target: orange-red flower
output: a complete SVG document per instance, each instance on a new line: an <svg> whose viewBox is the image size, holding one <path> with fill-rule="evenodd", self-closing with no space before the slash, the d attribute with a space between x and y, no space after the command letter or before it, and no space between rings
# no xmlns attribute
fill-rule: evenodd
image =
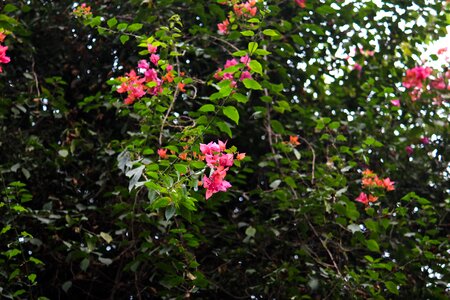
<svg viewBox="0 0 450 300"><path fill-rule="evenodd" d="M181 82L180 82L178 84L178 89L182 92L186 92L185 88L184 90L185 84Z"/></svg>
<svg viewBox="0 0 450 300"><path fill-rule="evenodd" d="M298 138L300 137L296 136L291 136L289 137L290 141L289 139L289 144L293 145L294 146L300 145L300 141L299 143Z"/></svg>
<svg viewBox="0 0 450 300"><path fill-rule="evenodd" d="M167 153L167 149L163 149L161 148L157 150L157 154L159 155L161 159L167 159L168 157Z"/></svg>
<svg viewBox="0 0 450 300"><path fill-rule="evenodd" d="M183 160L186 160L187 158L187 152L184 152L180 154L179 155L178 157Z"/></svg>
<svg viewBox="0 0 450 300"><path fill-rule="evenodd" d="M236 157L237 161L238 159L239 161L244 159L246 155L246 153L238 153Z"/></svg>

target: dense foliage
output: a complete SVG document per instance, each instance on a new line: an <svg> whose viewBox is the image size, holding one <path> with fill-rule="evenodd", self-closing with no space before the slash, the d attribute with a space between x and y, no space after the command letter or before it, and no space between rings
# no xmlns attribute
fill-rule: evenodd
<svg viewBox="0 0 450 300"><path fill-rule="evenodd" d="M373 298L448 299L450 291L449 274L450 145L449 141L450 49L439 49L426 63L420 59L422 45L445 35L450 19L449 1L328 1L275 0L263 1L214 0L94 0L85 4L64 0L3 1L0 7L0 168L2 183L0 205L0 297L7 299L228 299L358 299Z"/></svg>

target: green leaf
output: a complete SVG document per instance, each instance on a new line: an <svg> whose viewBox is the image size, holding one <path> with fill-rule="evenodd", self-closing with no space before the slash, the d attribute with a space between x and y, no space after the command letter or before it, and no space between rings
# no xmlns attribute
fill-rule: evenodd
<svg viewBox="0 0 450 300"><path fill-rule="evenodd" d="M63 291L67 293L68 291L72 286L72 281L66 281L62 286Z"/></svg>
<svg viewBox="0 0 450 300"><path fill-rule="evenodd" d="M250 226L246 228L245 234L249 237L254 237L256 233L256 229L254 227Z"/></svg>
<svg viewBox="0 0 450 300"><path fill-rule="evenodd" d="M120 38L121 43L124 44L131 38L127 35L121 35Z"/></svg>
<svg viewBox="0 0 450 300"><path fill-rule="evenodd" d="M34 283L36 279L37 275L33 273L27 276L28 280L29 279L31 283Z"/></svg>
<svg viewBox="0 0 450 300"><path fill-rule="evenodd" d="M234 92L233 97L236 101L240 103L244 103L244 104L248 102L248 98L247 96L240 93L235 93Z"/></svg>
<svg viewBox="0 0 450 300"><path fill-rule="evenodd" d="M125 30L128 26L128 24L126 23L121 23L117 26L117 30L121 31Z"/></svg>
<svg viewBox="0 0 450 300"><path fill-rule="evenodd" d="M241 57L247 55L247 52L243 50L238 50L240 51L237 51L231 54L234 56Z"/></svg>
<svg viewBox="0 0 450 300"><path fill-rule="evenodd" d="M159 208L168 206L170 202L170 198L166 197L163 197L156 200L152 203L152 207L153 209L157 209Z"/></svg>
<svg viewBox="0 0 450 300"><path fill-rule="evenodd" d="M261 55L263 56L272 54L272 53L264 49L257 49L255 52L256 55Z"/></svg>
<svg viewBox="0 0 450 300"><path fill-rule="evenodd" d="M274 132L278 134L284 134L285 131L283 126L282 123L277 120L271 120L271 126Z"/></svg>
<svg viewBox="0 0 450 300"><path fill-rule="evenodd" d="M254 32L251 30L245 30L247 31L242 31L241 32L240 31L241 35L246 36L254 36Z"/></svg>
<svg viewBox="0 0 450 300"><path fill-rule="evenodd" d="M15 256L16 256L22 252L18 249L13 249L9 250L3 253L10 259Z"/></svg>
<svg viewBox="0 0 450 300"><path fill-rule="evenodd" d="M215 110L215 106L211 104L206 104L202 106L198 109L198 111L203 112L214 112Z"/></svg>
<svg viewBox="0 0 450 300"><path fill-rule="evenodd" d="M373 252L377 252L379 253L380 251L378 243L375 240L371 239L366 241L366 245L369 250Z"/></svg>
<svg viewBox="0 0 450 300"><path fill-rule="evenodd" d="M331 14L335 13L336 12L331 6L325 5L324 5L320 6L320 7L316 9L316 12L322 15Z"/></svg>
<svg viewBox="0 0 450 300"><path fill-rule="evenodd" d="M89 258L84 258L80 263L80 269L85 272L86 272L86 271L89 266L90 262Z"/></svg>
<svg viewBox="0 0 450 300"><path fill-rule="evenodd" d="M3 12L6 13L10 13L16 11L18 8L14 5L10 4L6 4L3 9Z"/></svg>
<svg viewBox="0 0 450 300"><path fill-rule="evenodd" d="M397 284L395 284L395 283L391 281L386 281L388 282L385 282L386 287L390 292L395 294L398 295L399 295L399 292L397 288Z"/></svg>
<svg viewBox="0 0 450 300"><path fill-rule="evenodd" d="M254 42L250 42L248 45L248 50L250 55L252 55L258 48L258 43Z"/></svg>
<svg viewBox="0 0 450 300"><path fill-rule="evenodd" d="M109 19L107 22L108 27L111 28L115 26L118 22L116 18L112 17L114 18Z"/></svg>
<svg viewBox="0 0 450 300"><path fill-rule="evenodd" d="M102 232L101 231L100 235L109 245L112 242L113 238L108 233Z"/></svg>
<svg viewBox="0 0 450 300"><path fill-rule="evenodd" d="M263 34L267 36L276 37L280 35L278 32L272 29L265 29L263 32Z"/></svg>
<svg viewBox="0 0 450 300"><path fill-rule="evenodd" d="M132 32L140 30L143 26L143 24L139 23L133 23L135 24L130 24L132 25L128 26L127 31Z"/></svg>
<svg viewBox="0 0 450 300"><path fill-rule="evenodd" d="M166 220L170 220L174 215L176 211L176 209L174 205L170 205L172 206L168 206L165 211L165 216Z"/></svg>
<svg viewBox="0 0 450 300"><path fill-rule="evenodd" d="M228 107L224 107L223 110L224 115L228 117L228 118L232 120L237 124L238 124L239 120L239 113L238 111L235 107L231 106L226 106Z"/></svg>
<svg viewBox="0 0 450 300"><path fill-rule="evenodd" d="M182 164L175 164L174 167L180 174L186 174L188 171L188 167L186 165Z"/></svg>
<svg viewBox="0 0 450 300"><path fill-rule="evenodd" d="M243 80L244 86L248 89L258 90L262 90L262 88L260 84L256 81L252 79L247 78Z"/></svg>
<svg viewBox="0 0 450 300"><path fill-rule="evenodd" d="M226 133L231 139L232 135L232 132L229 126L230 125L228 125L224 122L220 121L215 124L217 126L221 132Z"/></svg>
<svg viewBox="0 0 450 300"><path fill-rule="evenodd" d="M60 150L59 149L58 153L60 156L64 158L68 156L69 154L68 150L64 149Z"/></svg>
<svg viewBox="0 0 450 300"><path fill-rule="evenodd" d="M252 60L249 62L249 66L251 70L251 71L262 75L263 74L262 71L262 65L256 60Z"/></svg>

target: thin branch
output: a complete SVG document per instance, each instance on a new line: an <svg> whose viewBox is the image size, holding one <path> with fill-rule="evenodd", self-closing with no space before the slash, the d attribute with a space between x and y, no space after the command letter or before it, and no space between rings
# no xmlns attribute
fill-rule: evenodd
<svg viewBox="0 0 450 300"><path fill-rule="evenodd" d="M208 37L211 38L215 40L219 41L227 45L233 49L233 50L237 51L241 50L239 48L227 41L221 38L220 38L212 35Z"/></svg>
<svg viewBox="0 0 450 300"><path fill-rule="evenodd" d="M343 277L339 269L333 256L331 252L328 248L325 242L322 240L314 227L305 214L304 216L308 223L314 234L319 240L324 248L328 254L332 262L334 267L341 278Z"/></svg>
<svg viewBox="0 0 450 300"><path fill-rule="evenodd" d="M315 164L316 156L315 151L311 144L305 139L299 136L299 138L307 144L310 149L312 153L313 158L312 159L312 165L311 184L314 184L315 178Z"/></svg>

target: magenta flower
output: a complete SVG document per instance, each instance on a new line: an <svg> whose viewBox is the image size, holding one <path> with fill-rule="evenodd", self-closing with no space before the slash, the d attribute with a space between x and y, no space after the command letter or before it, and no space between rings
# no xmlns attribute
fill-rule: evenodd
<svg viewBox="0 0 450 300"><path fill-rule="evenodd" d="M215 153L219 153L221 152L220 147L217 143L213 142L211 142L207 144L200 144L200 150L203 154L208 155L212 155Z"/></svg>
<svg viewBox="0 0 450 300"><path fill-rule="evenodd" d="M390 101L393 106L400 107L400 100L398 99L394 99L390 100Z"/></svg>
<svg viewBox="0 0 450 300"><path fill-rule="evenodd" d="M412 147L409 145L405 147L405 150L408 156L411 156L412 155L414 151Z"/></svg>
<svg viewBox="0 0 450 300"><path fill-rule="evenodd" d="M239 63L238 62L237 60L233 58L234 59L228 60L227 60L224 66L225 69L233 66Z"/></svg>
<svg viewBox="0 0 450 300"><path fill-rule="evenodd" d="M241 81L245 79L250 79L252 78L251 73L247 71L243 71L240 77L240 79Z"/></svg>
<svg viewBox="0 0 450 300"><path fill-rule="evenodd" d="M157 65L160 58L159 55L155 54L152 54L150 57L150 61L155 65Z"/></svg>
<svg viewBox="0 0 450 300"><path fill-rule="evenodd" d="M360 71L362 70L362 66L360 64L356 63L353 65L353 69L355 70Z"/></svg>
<svg viewBox="0 0 450 300"><path fill-rule="evenodd" d="M402 82L404 87L409 88L415 88L413 87L422 88L423 86L423 81L432 73L432 69L428 67L424 68L425 67L416 67L406 71L406 75L403 82Z"/></svg>
<svg viewBox="0 0 450 300"><path fill-rule="evenodd" d="M138 67L139 69L143 69L145 70L144 72L148 70L150 66L149 65L147 61L145 60L140 60L138 63Z"/></svg>
<svg viewBox="0 0 450 300"><path fill-rule="evenodd" d="M218 192L221 191L225 192L227 189L231 187L231 184L227 181L224 180L228 168L224 169L225 168L218 168L213 172L209 178L205 176L203 178L203 186L207 189L206 192L206 199L209 199L213 194Z"/></svg>
<svg viewBox="0 0 450 300"><path fill-rule="evenodd" d="M6 56L6 51L9 49L7 48L9 47L0 45L0 63L4 63L5 64L10 62L10 57Z"/></svg>
<svg viewBox="0 0 450 300"><path fill-rule="evenodd" d="M149 53L152 54L156 53L157 51L157 46L153 46L152 44L148 44L147 47Z"/></svg>
<svg viewBox="0 0 450 300"><path fill-rule="evenodd" d="M427 145L431 142L430 141L428 137L423 137L419 140L423 143L421 144Z"/></svg>

